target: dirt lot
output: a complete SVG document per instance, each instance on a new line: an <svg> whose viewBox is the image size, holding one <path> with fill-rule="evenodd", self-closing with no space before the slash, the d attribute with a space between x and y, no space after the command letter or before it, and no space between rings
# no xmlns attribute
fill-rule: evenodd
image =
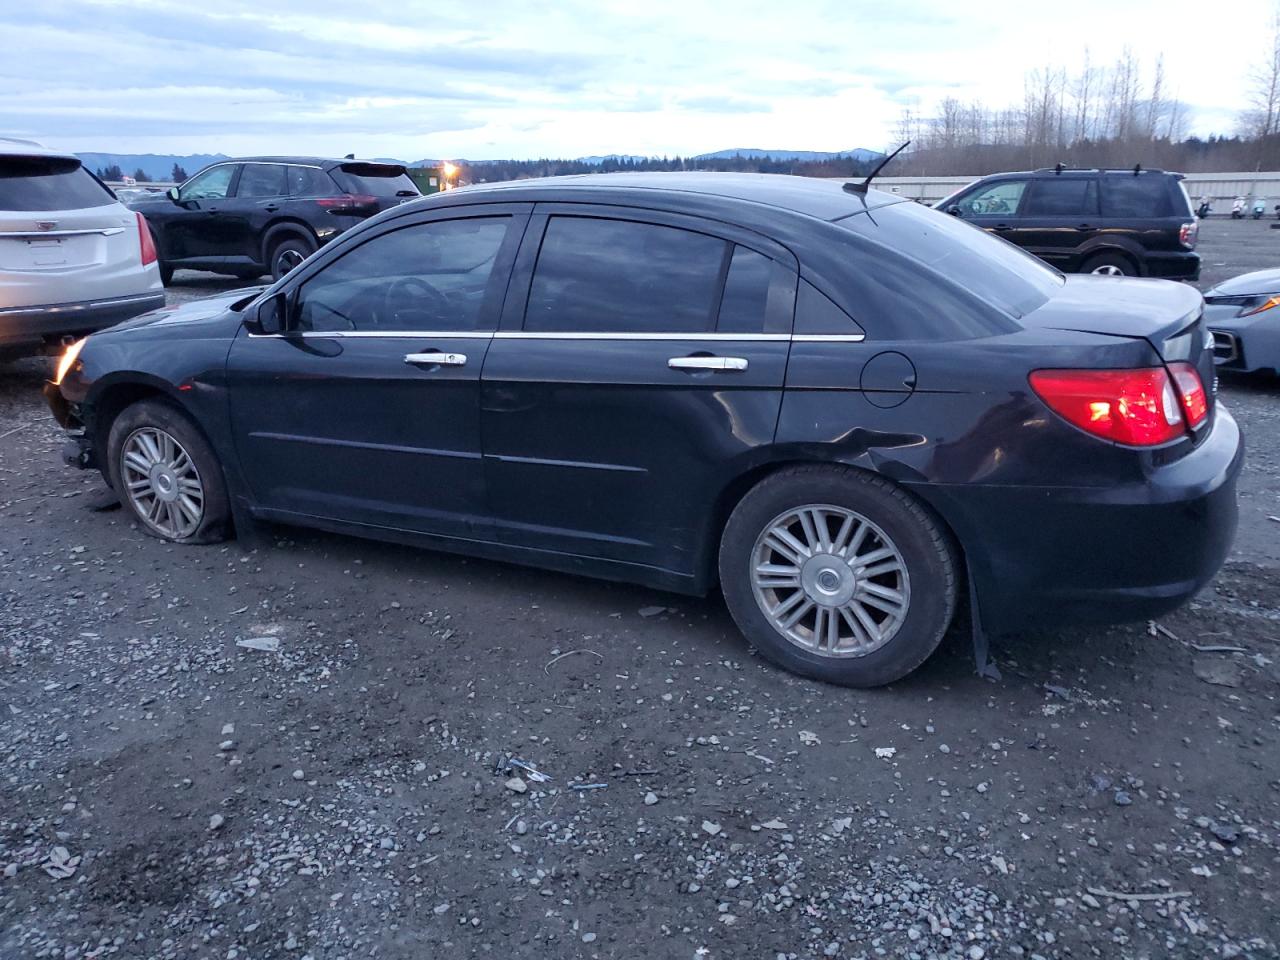
<svg viewBox="0 0 1280 960"><path fill-rule="evenodd" d="M1280 708L1280 503L1280 382L1227 381L1221 394L1246 429L1251 453L1241 487L1242 529L1228 568L1196 602L1159 624L997 638L1000 681L976 678L963 627L919 673L885 691L853 692L794 679L760 662L738 636L720 604L280 527L267 548L172 548L142 534L122 513L88 509L102 482L59 465L60 436L39 400L40 363L0 367L0 957L362 958L389 957L1275 957L1280 951ZM1263 224L1212 220L1202 228L1207 283L1280 260L1280 234ZM234 285L179 273L175 298ZM548 781L507 768L509 756L535 764ZM236 640L274 639L275 653L238 646ZM1242 647L1243 653L1198 652L1196 645Z"/></svg>

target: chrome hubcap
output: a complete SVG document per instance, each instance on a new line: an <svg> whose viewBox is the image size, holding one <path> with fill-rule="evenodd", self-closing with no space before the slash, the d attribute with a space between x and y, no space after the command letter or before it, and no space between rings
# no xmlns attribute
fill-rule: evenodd
<svg viewBox="0 0 1280 960"><path fill-rule="evenodd" d="M890 641L904 622L910 603L909 577L901 552L882 529L857 512L833 505L811 505L784 512L768 524L755 543L751 559L753 592L760 608L778 632L807 651L830 657L857 657L871 653Z"/></svg>
<svg viewBox="0 0 1280 960"><path fill-rule="evenodd" d="M182 539L194 533L203 518L204 492L198 472L188 453L175 438L159 428L145 427L136 430L126 439L121 455L121 475L130 503L139 517L151 528L170 539Z"/></svg>
<svg viewBox="0 0 1280 960"><path fill-rule="evenodd" d="M1124 275L1123 271L1118 267L1111 264L1106 264L1096 268L1091 272L1096 275L1113 276L1119 277Z"/></svg>
<svg viewBox="0 0 1280 960"><path fill-rule="evenodd" d="M305 258L301 253L295 250L284 250L279 253L277 257L277 270L280 275L286 274L302 263Z"/></svg>

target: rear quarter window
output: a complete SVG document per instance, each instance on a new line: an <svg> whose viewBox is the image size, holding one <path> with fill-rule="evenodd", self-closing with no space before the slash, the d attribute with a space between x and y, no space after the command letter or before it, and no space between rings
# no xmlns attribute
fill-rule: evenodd
<svg viewBox="0 0 1280 960"><path fill-rule="evenodd" d="M0 156L0 210L21 212L71 210L111 205L117 202L114 196L85 170L76 159L64 158Z"/></svg>
<svg viewBox="0 0 1280 960"><path fill-rule="evenodd" d="M1107 176L1102 177L1102 216L1112 218L1142 219L1175 216L1173 194L1168 178L1144 174Z"/></svg>

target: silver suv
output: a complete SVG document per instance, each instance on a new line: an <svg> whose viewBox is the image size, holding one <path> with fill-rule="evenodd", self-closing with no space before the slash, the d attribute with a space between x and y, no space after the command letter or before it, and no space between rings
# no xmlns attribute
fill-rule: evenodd
<svg viewBox="0 0 1280 960"><path fill-rule="evenodd" d="M164 305L165 300L154 243L144 217L125 208L107 188L84 168L74 155L52 151L30 141L0 138L0 357L38 352L43 345L103 328Z"/></svg>

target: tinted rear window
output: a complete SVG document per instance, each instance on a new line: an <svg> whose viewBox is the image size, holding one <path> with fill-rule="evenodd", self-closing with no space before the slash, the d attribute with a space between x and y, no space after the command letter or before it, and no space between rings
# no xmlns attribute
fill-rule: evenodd
<svg viewBox="0 0 1280 960"><path fill-rule="evenodd" d="M73 159L64 158L0 156L0 210L13 211L47 211L70 210L110 205L118 201Z"/></svg>
<svg viewBox="0 0 1280 960"><path fill-rule="evenodd" d="M1175 212L1168 182L1163 176L1141 175L1128 175L1105 176L1102 180L1102 216L1115 218L1148 218L1173 216Z"/></svg>
<svg viewBox="0 0 1280 960"><path fill-rule="evenodd" d="M351 194L381 197L408 196L417 196L419 192L415 185L402 168L375 164L346 164L332 171L335 179L344 190Z"/></svg>
<svg viewBox="0 0 1280 960"><path fill-rule="evenodd" d="M947 280L1014 317L1021 317L1044 304L1064 282L1061 274L1030 254L956 217L910 202L904 202L874 211L871 216L854 216L838 222L929 268Z"/></svg>
<svg viewBox="0 0 1280 960"><path fill-rule="evenodd" d="M524 329L531 331L572 332L698 332L711 330L728 244L718 238L662 225L602 219L557 216L549 220L538 257L530 291ZM741 300L750 300L749 282L744 282Z"/></svg>
<svg viewBox="0 0 1280 960"><path fill-rule="evenodd" d="M1064 216L1073 217L1098 215L1098 206L1096 182L1093 178L1053 177L1032 182L1030 196L1024 205L1023 216Z"/></svg>

